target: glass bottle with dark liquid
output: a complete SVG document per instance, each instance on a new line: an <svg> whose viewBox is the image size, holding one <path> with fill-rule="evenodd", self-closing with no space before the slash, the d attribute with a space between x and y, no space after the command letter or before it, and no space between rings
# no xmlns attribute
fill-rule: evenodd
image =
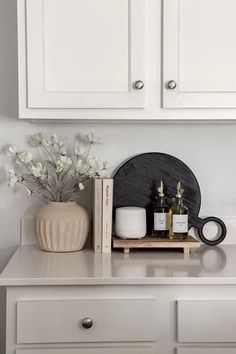
<svg viewBox="0 0 236 354"><path fill-rule="evenodd" d="M168 237L169 233L169 207L166 202L166 199L164 193L164 188L163 181L161 181L160 185L157 189L157 195L156 195L154 204L153 209L153 229L152 236L155 237L161 237L165 238Z"/></svg>
<svg viewBox="0 0 236 354"><path fill-rule="evenodd" d="M172 234L175 239L186 239L188 235L188 213L189 215L188 208L184 205L184 201L183 196L184 190L181 186L181 182L177 183L177 187L175 203L171 209L172 209Z"/></svg>

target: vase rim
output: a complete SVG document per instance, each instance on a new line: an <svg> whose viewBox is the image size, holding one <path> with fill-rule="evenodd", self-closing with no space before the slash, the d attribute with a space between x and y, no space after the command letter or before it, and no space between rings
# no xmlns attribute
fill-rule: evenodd
<svg viewBox="0 0 236 354"><path fill-rule="evenodd" d="M77 203L74 201L61 202L57 202L49 201L48 204L56 205L59 206L63 206L68 205L66 206L70 205L74 205Z"/></svg>

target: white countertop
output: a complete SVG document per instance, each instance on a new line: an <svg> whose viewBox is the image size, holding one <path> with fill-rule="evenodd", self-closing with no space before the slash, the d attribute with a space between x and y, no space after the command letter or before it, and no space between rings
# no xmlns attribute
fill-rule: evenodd
<svg viewBox="0 0 236 354"><path fill-rule="evenodd" d="M185 255L179 251L174 252L166 251L134 251L129 254L124 254L118 251L107 254L95 253L89 250L84 250L72 253L51 253L40 251L36 245L29 245L19 247L0 276L0 285L4 286L39 285L89 285L144 284L236 284L236 245L227 245L216 247L210 247L202 246L193 253L189 255Z"/></svg>

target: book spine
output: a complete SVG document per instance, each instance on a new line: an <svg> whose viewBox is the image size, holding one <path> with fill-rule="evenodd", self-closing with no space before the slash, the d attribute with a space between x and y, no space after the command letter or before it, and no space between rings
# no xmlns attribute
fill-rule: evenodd
<svg viewBox="0 0 236 354"><path fill-rule="evenodd" d="M102 179L94 179L93 184L93 248L94 252L102 252L102 207L103 209L102 200L103 195L102 190Z"/></svg>
<svg viewBox="0 0 236 354"><path fill-rule="evenodd" d="M111 251L112 237L112 220L113 198L113 179L103 179L103 207L102 228L102 252L105 253L110 253Z"/></svg>

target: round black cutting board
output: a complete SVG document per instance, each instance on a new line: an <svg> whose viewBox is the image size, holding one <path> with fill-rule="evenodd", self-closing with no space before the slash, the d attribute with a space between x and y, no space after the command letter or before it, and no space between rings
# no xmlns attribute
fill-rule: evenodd
<svg viewBox="0 0 236 354"><path fill-rule="evenodd" d="M173 156L164 153L152 152L139 155L132 158L122 165L114 177L114 208L126 206L135 206L147 208L147 229L149 234L151 232L152 218L152 204L155 193L156 186L159 186L161 180L164 182L165 194L169 201L176 195L176 184L180 181L185 191L184 194L185 204L189 210L189 229L193 226L197 228L199 232L199 236L205 244L214 245L222 241L226 234L226 228L224 224L220 219L213 217L208 218L204 220L198 217L201 205L201 194L199 185L195 176L188 166L180 160ZM208 241L203 234L203 226L209 221L213 221L219 224L222 232L220 237L216 240Z"/></svg>

